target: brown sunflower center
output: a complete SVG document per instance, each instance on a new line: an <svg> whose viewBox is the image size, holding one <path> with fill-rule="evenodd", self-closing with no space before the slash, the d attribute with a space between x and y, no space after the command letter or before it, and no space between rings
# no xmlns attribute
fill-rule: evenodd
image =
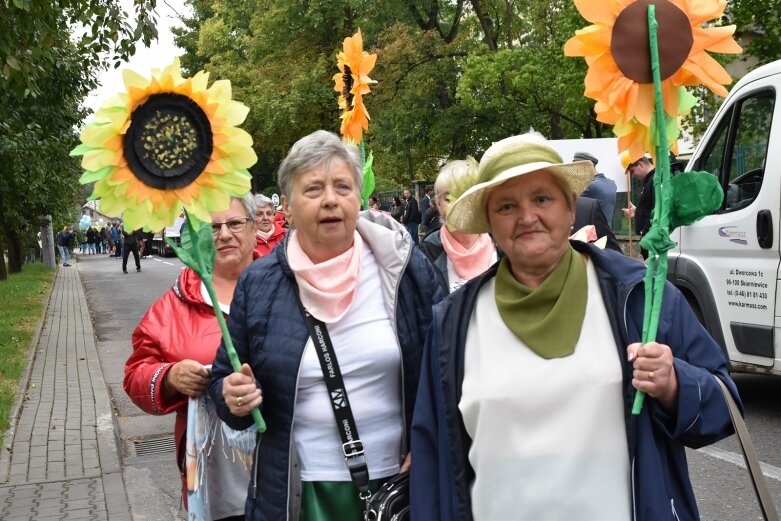
<svg viewBox="0 0 781 521"><path fill-rule="evenodd" d="M653 83L651 68L647 14L649 4L655 4L655 15L658 25L658 43L661 80L667 79L675 73L686 60L693 45L693 36L689 19L682 10L667 0L638 0L624 9L615 20L611 38L611 52L616 63L624 76L639 83Z"/></svg>
<svg viewBox="0 0 781 521"><path fill-rule="evenodd" d="M349 111L353 109L353 100L354 96L351 91L353 87L353 78L350 67L345 64L344 66L343 81L343 85L342 94L346 102L346 110Z"/></svg>
<svg viewBox="0 0 781 521"><path fill-rule="evenodd" d="M213 145L213 137L208 117L196 102L184 95L169 93L164 93L151 96L132 113L130 125L124 139L124 152L130 168L139 180L152 187L165 190L184 187L190 184L203 172L211 156Z"/></svg>

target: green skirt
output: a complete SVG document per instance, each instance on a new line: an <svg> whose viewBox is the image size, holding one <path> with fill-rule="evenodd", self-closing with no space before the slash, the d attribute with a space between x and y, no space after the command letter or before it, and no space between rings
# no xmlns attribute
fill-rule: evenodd
<svg viewBox="0 0 781 521"><path fill-rule="evenodd" d="M302 482L302 500L299 521L362 521L365 507L365 503L359 496L359 492L352 482L323 481L319 482ZM387 478L369 481L369 489L372 493L376 492Z"/></svg>

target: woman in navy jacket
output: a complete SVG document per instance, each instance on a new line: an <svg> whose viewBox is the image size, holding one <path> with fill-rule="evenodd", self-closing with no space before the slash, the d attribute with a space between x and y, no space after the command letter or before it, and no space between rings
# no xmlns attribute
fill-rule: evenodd
<svg viewBox="0 0 781 521"><path fill-rule="evenodd" d="M592 245L567 240L574 217L574 197L594 174L589 162L565 164L541 136L524 135L500 141L487 150L480 164L480 182L452 204L447 223L471 233L490 231L508 257L434 307L432 330L427 338L412 429L411 508L413 519L452 521L479 519L624 519L647 521L700 519L687 471L685 447L697 448L717 441L733 432L728 410L714 377L723 380L738 401L721 349L700 325L682 295L668 283L665 290L656 342L640 345L644 305L643 264L612 251L602 251ZM648 393L640 415L630 414L636 389Z"/></svg>
<svg viewBox="0 0 781 521"><path fill-rule="evenodd" d="M370 211L359 213L362 169L357 148L322 130L298 140L278 171L283 207L292 227L284 242L245 271L235 290L228 325L238 356L244 364L240 373L233 373L224 346L220 346L214 363L210 391L222 419L235 429L251 425L250 409L260 405L268 430L258 437L246 507L247 520L361 520L363 504L350 480L322 372L303 315L303 308L325 323L336 354L355 421L366 455L372 487L409 467L408 437L425 335L430 323L432 305L440 298L431 267L400 225L388 216Z"/></svg>

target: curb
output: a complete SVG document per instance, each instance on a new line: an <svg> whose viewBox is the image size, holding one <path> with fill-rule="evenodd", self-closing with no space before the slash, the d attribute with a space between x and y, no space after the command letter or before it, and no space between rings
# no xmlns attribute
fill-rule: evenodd
<svg viewBox="0 0 781 521"><path fill-rule="evenodd" d="M90 370L93 393L95 399L97 443L100 460L101 477L103 484L105 501L109 518L113 520L131 520L129 502L125 488L121 464L119 431L110 393L104 379L98 355L92 314L92 310L86 304L86 312L91 335L85 335L85 347L94 365L94 370ZM80 272L77 268L80 289L86 303L86 294Z"/></svg>
<svg viewBox="0 0 781 521"><path fill-rule="evenodd" d="M33 364L37 353L36 348L40 340L40 336L43 329L57 277L61 266L57 263L52 283L41 307L42 313L42 320L40 320L33 334L28 350L25 369L19 382L19 391L15 401L9 413L9 426L3 438L2 446L0 449L0 484L7 483L9 479L10 463L10 452L13 442L20 412L26 395L26 391L28 387Z"/></svg>

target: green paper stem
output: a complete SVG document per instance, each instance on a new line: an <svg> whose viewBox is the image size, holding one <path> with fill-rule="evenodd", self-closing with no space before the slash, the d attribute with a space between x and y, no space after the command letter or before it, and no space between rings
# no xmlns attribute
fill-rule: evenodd
<svg viewBox="0 0 781 521"><path fill-rule="evenodd" d="M204 226L196 217L191 215L185 209L186 219L181 235L181 247L169 239L165 239L183 263L198 274L205 286L221 331L225 347L232 367L235 372L241 372L241 363L236 352L213 285L212 274L214 259L216 254L212 230L209 226ZM258 431L262 433L266 431L266 424L258 408L254 408L251 412L253 419Z"/></svg>
<svg viewBox="0 0 781 521"><path fill-rule="evenodd" d="M241 363L233 345L231 336L228 330L227 325L217 299L216 292L212 283L212 277L209 275L202 278L212 303L222 333L225 346L232 367L235 372L241 372ZM266 432L266 424L258 408L256 407L250 411L259 433Z"/></svg>
<svg viewBox="0 0 781 521"><path fill-rule="evenodd" d="M671 204L669 191L664 186L668 184L670 174L669 147L667 143L665 115L663 103L658 48L658 25L655 15L655 5L651 4L648 8L649 46L654 89L655 107L654 113L656 132L655 140L656 160L656 168L653 181L655 200L652 216L652 228L657 227L669 234L669 209ZM645 297L642 343L655 342L667 273L667 249L659 253L650 249L646 275L644 279ZM633 415L639 415L644 404L645 392L637 391L631 411Z"/></svg>

